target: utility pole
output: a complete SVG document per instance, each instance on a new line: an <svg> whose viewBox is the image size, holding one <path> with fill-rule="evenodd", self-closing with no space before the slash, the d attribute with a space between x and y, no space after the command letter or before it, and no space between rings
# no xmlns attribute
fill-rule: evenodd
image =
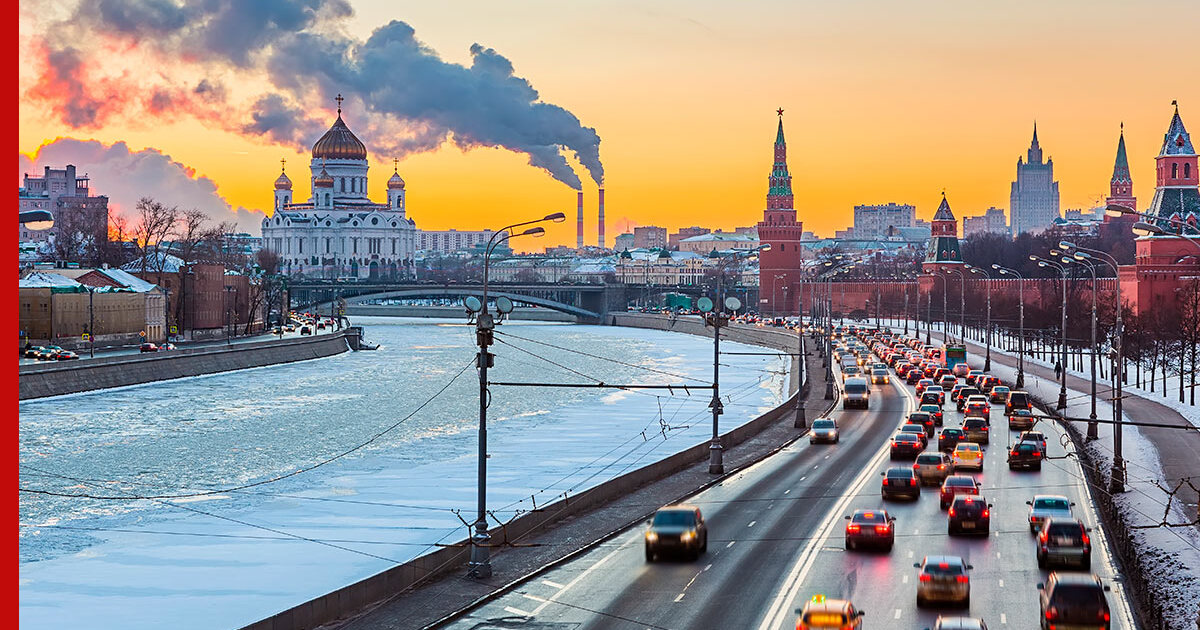
<svg viewBox="0 0 1200 630"><path fill-rule="evenodd" d="M94 358L95 334L93 297L94 297L95 287L89 286L87 288L89 295L89 326L88 330L89 336L89 358Z"/></svg>

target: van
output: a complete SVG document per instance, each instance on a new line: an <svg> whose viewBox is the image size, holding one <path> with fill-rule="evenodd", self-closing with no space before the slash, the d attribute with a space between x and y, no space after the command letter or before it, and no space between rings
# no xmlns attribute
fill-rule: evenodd
<svg viewBox="0 0 1200 630"><path fill-rule="evenodd" d="M846 379L843 388L843 408L848 409L852 407L858 407L864 409L869 409L869 398L870 388L867 379L860 377L854 377Z"/></svg>
<svg viewBox="0 0 1200 630"><path fill-rule="evenodd" d="M1027 391L1011 391L1008 396L1005 405L1005 411L1006 415L1013 415L1014 410L1019 409L1032 409L1032 402Z"/></svg>

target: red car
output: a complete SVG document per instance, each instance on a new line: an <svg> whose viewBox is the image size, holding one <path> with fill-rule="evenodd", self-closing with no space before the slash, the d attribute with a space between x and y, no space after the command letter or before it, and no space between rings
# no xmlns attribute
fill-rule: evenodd
<svg viewBox="0 0 1200 630"><path fill-rule="evenodd" d="M939 495L940 505L940 509L947 509L953 500L954 496L961 494L979 495L980 491L979 485L973 476L955 474L946 478L941 487Z"/></svg>
<svg viewBox="0 0 1200 630"><path fill-rule="evenodd" d="M845 549L856 549L862 546L872 546L881 548L886 551L890 551L894 544L894 519L884 510L876 510L860 509L855 511L853 515L844 517L850 522L846 525L845 536Z"/></svg>
<svg viewBox="0 0 1200 630"><path fill-rule="evenodd" d="M919 398L922 395L927 387L934 385L934 381L929 378L922 378L917 382L916 389L916 394Z"/></svg>
<svg viewBox="0 0 1200 630"><path fill-rule="evenodd" d="M141 344L139 350L141 353L154 352L158 352L158 346L153 343L148 342Z"/></svg>

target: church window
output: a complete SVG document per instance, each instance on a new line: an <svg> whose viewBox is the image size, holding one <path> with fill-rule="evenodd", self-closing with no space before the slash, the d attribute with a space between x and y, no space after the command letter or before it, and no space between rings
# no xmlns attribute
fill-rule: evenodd
<svg viewBox="0 0 1200 630"><path fill-rule="evenodd" d="M401 204L401 199L399 195L398 194L395 198L395 206L396 208L400 208Z"/></svg>
<svg viewBox="0 0 1200 630"><path fill-rule="evenodd" d="M325 253L329 255L331 248L331 241L332 239L327 237L325 240Z"/></svg>
<svg viewBox="0 0 1200 630"><path fill-rule="evenodd" d="M351 238L352 248L352 253L354 254L358 254L357 245L358 238L354 237Z"/></svg>
<svg viewBox="0 0 1200 630"><path fill-rule="evenodd" d="M378 223L378 219L377 217L373 217L371 221L372 225L377 225Z"/></svg>
<svg viewBox="0 0 1200 630"><path fill-rule="evenodd" d="M1173 179L1178 178L1178 163L1172 163L1172 171L1171 178Z"/></svg>
<svg viewBox="0 0 1200 630"><path fill-rule="evenodd" d="M303 238L299 238L297 239L298 249L298 253L303 253Z"/></svg>
<svg viewBox="0 0 1200 630"><path fill-rule="evenodd" d="M1185 162L1183 171L1184 173L1184 179L1190 179L1190 163L1186 163Z"/></svg>

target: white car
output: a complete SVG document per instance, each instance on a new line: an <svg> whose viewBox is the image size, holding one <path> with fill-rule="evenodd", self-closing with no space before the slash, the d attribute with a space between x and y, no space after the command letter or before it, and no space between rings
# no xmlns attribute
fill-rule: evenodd
<svg viewBox="0 0 1200 630"><path fill-rule="evenodd" d="M810 433L810 443L814 444L819 442L838 443L840 438L839 430L835 421L830 418L820 418L813 421Z"/></svg>
<svg viewBox="0 0 1200 630"><path fill-rule="evenodd" d="M1046 519L1052 517L1056 519L1074 519L1072 508L1075 504L1066 497L1059 495L1035 495L1034 499L1025 503L1030 506L1028 521L1031 533L1037 533Z"/></svg>

